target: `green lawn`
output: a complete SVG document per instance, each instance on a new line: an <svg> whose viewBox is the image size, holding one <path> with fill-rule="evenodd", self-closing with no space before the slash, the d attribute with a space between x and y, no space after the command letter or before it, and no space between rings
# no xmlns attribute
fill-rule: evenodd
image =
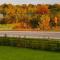
<svg viewBox="0 0 60 60"><path fill-rule="evenodd" d="M60 60L60 53L56 52L43 51L39 50L35 50L24 48L11 47L5 46L0 46L0 60Z"/></svg>

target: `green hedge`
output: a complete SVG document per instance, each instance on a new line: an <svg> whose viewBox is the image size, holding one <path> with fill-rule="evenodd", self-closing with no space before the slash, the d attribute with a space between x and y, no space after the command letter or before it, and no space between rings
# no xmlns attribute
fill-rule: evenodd
<svg viewBox="0 0 60 60"><path fill-rule="evenodd" d="M40 39L28 38L22 38L12 37L8 37L4 36L6 37L0 37L0 45L2 45L6 46L4 45L9 46L13 46L20 47L29 48L36 49L49 50L56 51L60 51L60 40L58 39Z"/></svg>

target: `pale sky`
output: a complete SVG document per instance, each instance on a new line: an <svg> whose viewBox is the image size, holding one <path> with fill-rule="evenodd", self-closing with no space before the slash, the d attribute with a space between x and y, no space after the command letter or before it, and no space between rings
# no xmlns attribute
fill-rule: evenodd
<svg viewBox="0 0 60 60"><path fill-rule="evenodd" d="M12 4L52 4L59 3L60 5L60 0L0 0L0 4L5 4L3 3Z"/></svg>

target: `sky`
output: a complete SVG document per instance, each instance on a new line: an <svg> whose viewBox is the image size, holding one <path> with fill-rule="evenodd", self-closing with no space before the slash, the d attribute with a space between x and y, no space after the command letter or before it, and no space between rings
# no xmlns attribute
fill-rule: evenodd
<svg viewBox="0 0 60 60"><path fill-rule="evenodd" d="M3 3L12 4L52 4L59 3L60 5L60 0L0 0L0 4L5 4Z"/></svg>

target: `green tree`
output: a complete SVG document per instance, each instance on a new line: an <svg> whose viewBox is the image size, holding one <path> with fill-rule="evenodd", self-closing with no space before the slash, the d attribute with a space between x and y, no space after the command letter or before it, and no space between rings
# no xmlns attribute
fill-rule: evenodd
<svg viewBox="0 0 60 60"><path fill-rule="evenodd" d="M31 27L33 28L37 28L39 25L39 21L36 19L32 19L34 20L30 20L30 22L29 22Z"/></svg>
<svg viewBox="0 0 60 60"><path fill-rule="evenodd" d="M49 23L49 24L52 30L56 25L55 21L51 19Z"/></svg>

